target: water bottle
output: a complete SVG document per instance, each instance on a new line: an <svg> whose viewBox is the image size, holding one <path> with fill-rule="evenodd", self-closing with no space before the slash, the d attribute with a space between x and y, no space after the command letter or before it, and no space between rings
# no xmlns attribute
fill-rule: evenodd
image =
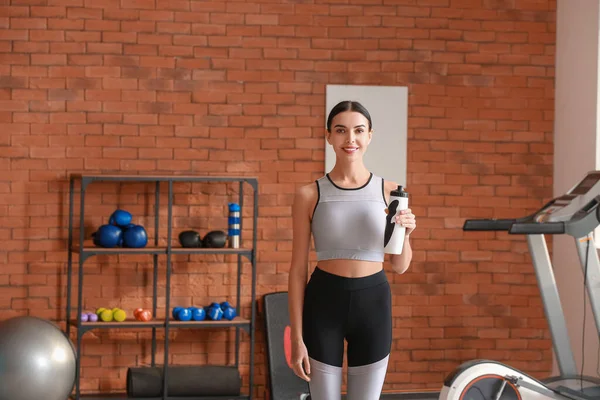
<svg viewBox="0 0 600 400"><path fill-rule="evenodd" d="M384 252L388 254L402 254L406 228L395 222L395 217L403 210L408 209L408 194L400 184L396 189L391 192L390 197L390 202L388 208L388 213L386 217L386 224L384 238Z"/></svg>
<svg viewBox="0 0 600 400"><path fill-rule="evenodd" d="M239 204L235 203L229 203L228 233L229 243L229 248L239 248L240 244L240 208Z"/></svg>

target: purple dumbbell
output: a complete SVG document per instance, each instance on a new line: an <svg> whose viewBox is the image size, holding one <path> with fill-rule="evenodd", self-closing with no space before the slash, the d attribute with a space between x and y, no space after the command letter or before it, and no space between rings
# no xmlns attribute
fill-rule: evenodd
<svg viewBox="0 0 600 400"><path fill-rule="evenodd" d="M83 312L81 315L81 321L84 322L96 322L98 321L98 317L97 314L89 312Z"/></svg>

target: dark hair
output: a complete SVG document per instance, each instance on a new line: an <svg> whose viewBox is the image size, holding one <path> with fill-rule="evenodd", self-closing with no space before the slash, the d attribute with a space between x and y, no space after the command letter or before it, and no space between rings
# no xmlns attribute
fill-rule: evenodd
<svg viewBox="0 0 600 400"><path fill-rule="evenodd" d="M372 128L372 122L371 117L367 109L360 103L356 101L342 101L333 107L328 117L327 122L327 131L331 132L331 126L333 118L337 115L342 112L349 111L358 112L362 114L368 121L370 131Z"/></svg>

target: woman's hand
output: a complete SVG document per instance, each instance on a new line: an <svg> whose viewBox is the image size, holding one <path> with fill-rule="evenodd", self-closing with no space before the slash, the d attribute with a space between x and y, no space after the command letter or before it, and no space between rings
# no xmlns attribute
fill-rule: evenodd
<svg viewBox="0 0 600 400"><path fill-rule="evenodd" d="M292 368L295 374L305 381L309 382L310 366L307 350L303 340L292 340L292 356L291 358Z"/></svg>
<svg viewBox="0 0 600 400"><path fill-rule="evenodd" d="M405 236L409 236L416 228L416 217L412 212L410 208L403 210L401 210L395 218L394 222L406 228L405 232ZM386 208L385 211L387 215L390 211Z"/></svg>
<svg viewBox="0 0 600 400"><path fill-rule="evenodd" d="M408 236L413 232L416 227L416 217L412 212L410 208L401 211L396 217L395 222L406 228L405 235Z"/></svg>

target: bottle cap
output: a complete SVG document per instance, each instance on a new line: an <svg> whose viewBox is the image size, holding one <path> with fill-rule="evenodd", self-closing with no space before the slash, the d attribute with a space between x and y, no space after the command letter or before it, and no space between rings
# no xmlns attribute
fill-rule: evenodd
<svg viewBox="0 0 600 400"><path fill-rule="evenodd" d="M393 190L390 195L396 197L409 197L407 192L403 189L402 185L398 185L397 189Z"/></svg>

